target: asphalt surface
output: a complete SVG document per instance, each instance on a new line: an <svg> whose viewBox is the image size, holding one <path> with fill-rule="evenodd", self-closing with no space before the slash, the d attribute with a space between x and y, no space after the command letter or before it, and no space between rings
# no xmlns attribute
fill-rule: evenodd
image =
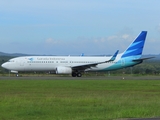
<svg viewBox="0 0 160 120"><path fill-rule="evenodd" d="M0 80L160 80L160 76L85 76L79 77L63 76L57 75L49 76L45 76L47 75L43 76L37 75L38 76L33 75L35 76L26 76L25 75L17 77L13 76L0 76Z"/></svg>

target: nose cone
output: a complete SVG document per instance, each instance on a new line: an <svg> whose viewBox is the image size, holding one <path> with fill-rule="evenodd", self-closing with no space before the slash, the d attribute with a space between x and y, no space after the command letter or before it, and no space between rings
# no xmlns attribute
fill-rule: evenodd
<svg viewBox="0 0 160 120"><path fill-rule="evenodd" d="M8 67L7 63L4 63L0 66L6 69L8 69Z"/></svg>

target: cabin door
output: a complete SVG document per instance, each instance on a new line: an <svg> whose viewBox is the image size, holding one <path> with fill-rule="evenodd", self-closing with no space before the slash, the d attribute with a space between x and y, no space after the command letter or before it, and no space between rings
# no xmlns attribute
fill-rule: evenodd
<svg viewBox="0 0 160 120"><path fill-rule="evenodd" d="M125 66L125 59L121 59L121 66Z"/></svg>

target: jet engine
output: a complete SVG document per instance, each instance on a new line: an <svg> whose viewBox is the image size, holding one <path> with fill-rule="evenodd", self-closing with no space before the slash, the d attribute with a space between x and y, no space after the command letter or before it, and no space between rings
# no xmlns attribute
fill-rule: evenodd
<svg viewBox="0 0 160 120"><path fill-rule="evenodd" d="M72 68L70 67L66 67L60 66L56 68L56 74L71 74L72 72Z"/></svg>

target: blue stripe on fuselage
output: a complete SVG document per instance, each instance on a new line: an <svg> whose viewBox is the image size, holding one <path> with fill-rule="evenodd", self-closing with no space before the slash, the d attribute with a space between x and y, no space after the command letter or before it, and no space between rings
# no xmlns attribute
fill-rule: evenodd
<svg viewBox="0 0 160 120"><path fill-rule="evenodd" d="M133 56L122 58L117 62L111 66L102 70L103 71L111 71L112 70L124 68L136 65L142 63L140 62L136 62L132 60L139 58L139 55L135 56Z"/></svg>

